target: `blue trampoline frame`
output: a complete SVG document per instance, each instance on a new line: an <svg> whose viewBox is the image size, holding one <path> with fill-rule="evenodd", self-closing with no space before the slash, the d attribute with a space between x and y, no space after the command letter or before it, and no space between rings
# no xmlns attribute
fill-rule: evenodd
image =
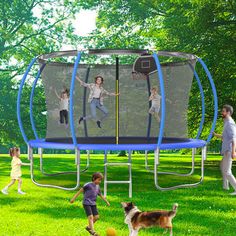
<svg viewBox="0 0 236 236"><path fill-rule="evenodd" d="M49 54L34 58L30 63L21 81L18 93L17 102L17 116L18 122L22 136L29 149L29 158L31 161L31 177L33 182L39 186L60 188L61 189L70 190L78 188L80 176L80 150L103 150L106 154L108 150L126 150L130 152L132 150L146 150L146 165L147 163L147 151L154 150L155 154L154 163L154 179L156 187L161 190L166 190L184 187L195 186L200 183L203 181L204 173L204 161L206 158L206 146L210 141L216 125L218 108L218 102L216 89L211 75L206 65L201 58L190 54L171 52L166 52L168 56L184 57L184 55L191 56L198 60L195 61L200 63L204 70L210 83L214 101L214 115L209 135L206 140L199 139L203 130L205 118L205 100L204 91L199 77L196 71L193 69L194 76L197 82L201 95L202 111L202 115L199 129L195 139L190 139L189 142L183 143L162 143L163 135L165 124L165 92L163 76L160 62L158 52L153 54L158 74L157 79L160 83L161 101L161 115L158 139L156 144L142 144L144 145L136 144L81 144L77 143L74 125L74 121L71 117L74 117L74 113L73 109L74 105L73 93L74 89L77 70L78 70L82 52L78 51L71 51L67 52L61 52ZM69 105L70 109L70 128L73 144L47 142L43 139L39 139L33 116L33 101L35 89L38 81L46 63L42 65L37 74L33 83L30 98L30 118L32 129L36 140L29 140L25 132L21 118L21 111L20 107L23 88L28 75L32 67L39 58L47 59L61 56L76 56L71 81L70 103ZM51 185L45 185L37 183L34 179L33 168L33 155L32 148L49 149L68 149L75 150L76 158L75 157L77 168L77 185L73 188L67 188ZM162 188L158 185L157 168L160 161L159 154L160 150L173 149L181 149L183 148L191 148L194 153L196 148L202 148L202 173L200 182L193 184L180 185L167 188ZM163 172L166 174L179 174L177 173ZM42 153L39 158L42 159ZM159 55L163 55L162 51ZM193 155L193 163L194 161L194 154Z"/></svg>

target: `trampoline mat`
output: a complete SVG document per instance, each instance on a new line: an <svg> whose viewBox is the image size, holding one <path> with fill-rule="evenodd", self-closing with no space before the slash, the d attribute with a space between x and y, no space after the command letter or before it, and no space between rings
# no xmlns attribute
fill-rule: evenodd
<svg viewBox="0 0 236 236"><path fill-rule="evenodd" d="M116 137L77 137L77 143L80 144L116 144ZM159 138L155 137L119 137L119 144L156 144ZM164 144L173 143L183 143L188 142L191 140L186 138L180 138L166 137L162 139L162 143ZM59 138L48 138L44 141L48 142L61 143L72 144L73 142L72 138L65 138L61 137Z"/></svg>

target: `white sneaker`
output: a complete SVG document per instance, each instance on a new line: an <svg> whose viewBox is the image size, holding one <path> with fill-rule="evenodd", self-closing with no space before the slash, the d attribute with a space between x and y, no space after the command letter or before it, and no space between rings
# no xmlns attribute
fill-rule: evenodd
<svg viewBox="0 0 236 236"><path fill-rule="evenodd" d="M230 193L230 195L235 196L236 196L236 191L232 193Z"/></svg>
<svg viewBox="0 0 236 236"><path fill-rule="evenodd" d="M22 195L26 194L26 193L20 190L18 190L18 194L22 194Z"/></svg>
<svg viewBox="0 0 236 236"><path fill-rule="evenodd" d="M5 195L9 194L8 193L7 189L5 188L0 191Z"/></svg>

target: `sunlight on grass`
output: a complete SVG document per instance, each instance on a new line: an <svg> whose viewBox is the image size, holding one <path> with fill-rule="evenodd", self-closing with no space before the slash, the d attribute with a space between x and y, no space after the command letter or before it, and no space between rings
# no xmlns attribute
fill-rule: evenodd
<svg viewBox="0 0 236 236"><path fill-rule="evenodd" d="M133 163L133 196L132 200L141 210L164 209L171 209L174 202L178 202L179 206L178 212L176 217L173 221L174 227L174 235L193 235L197 236L202 235L232 235L236 230L235 218L236 204L235 197L229 196L227 192L223 191L221 187L221 178L219 168L220 156L209 156L205 164L205 178L204 183L195 188L161 192L156 190L154 184L153 174L146 171L144 167L144 156L140 154L135 154L132 159ZM0 194L0 200L1 212L0 216L1 226L1 231L0 235L32 235L36 236L47 235L71 235L88 235L84 228L87 222L81 201L82 197L79 198L76 203L70 205L69 200L75 192L66 191L48 188L41 188L34 185L30 179L29 167L23 167L23 189L28 193L24 196L16 194L17 186L12 187L8 196ZM129 201L128 194L128 185L108 185L108 199L111 203L111 207L107 207L99 198L98 203L98 207L100 215L100 219L96 225L96 229L101 235L105 235L106 228L111 227L115 228L119 236L128 236L128 229L124 222L124 213L120 206L120 201ZM44 155L45 172L51 173L75 170L74 155ZM161 160L160 171L178 171L186 174L191 168L191 156L181 156L177 154L163 154ZM75 185L75 175L70 175L53 177L43 176L39 170L39 160L36 155L35 164L35 173L37 181L41 183L50 183L70 187ZM193 177L178 177L163 175L160 176L160 184L163 186L169 186L180 183L190 183L194 181L198 181L200 176L200 159L198 155L196 163L196 170ZM91 176L93 172L98 171L103 172L103 155L91 155L91 168L86 172L81 174L81 185L91 180ZM2 188L9 181L10 167L10 163L11 159L6 155L0 155L0 187ZM126 167L110 167L108 178L114 180L120 179L125 180L128 176ZM151 228L140 231L140 236L162 235L163 229L155 228ZM109 161L114 161L123 162L128 158L118 157L114 155L109 155ZM85 168L86 157L82 155L82 168ZM150 155L150 168L153 168L153 155ZM27 162L26 156L22 155L23 161Z"/></svg>

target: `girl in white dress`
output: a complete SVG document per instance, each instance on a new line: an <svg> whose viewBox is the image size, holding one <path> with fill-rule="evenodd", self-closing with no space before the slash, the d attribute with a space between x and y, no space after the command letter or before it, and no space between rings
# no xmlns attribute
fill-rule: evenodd
<svg viewBox="0 0 236 236"><path fill-rule="evenodd" d="M12 158L11 165L12 168L10 176L11 176L11 181L6 187L1 190L2 193L6 195L8 194L8 190L16 181L17 179L18 183L18 193L20 194L24 194L26 193L21 190L22 180L21 175L22 177L21 167L22 165L27 166L31 165L28 163L23 163L20 159L20 148L16 147L13 148L10 148L9 153Z"/></svg>

